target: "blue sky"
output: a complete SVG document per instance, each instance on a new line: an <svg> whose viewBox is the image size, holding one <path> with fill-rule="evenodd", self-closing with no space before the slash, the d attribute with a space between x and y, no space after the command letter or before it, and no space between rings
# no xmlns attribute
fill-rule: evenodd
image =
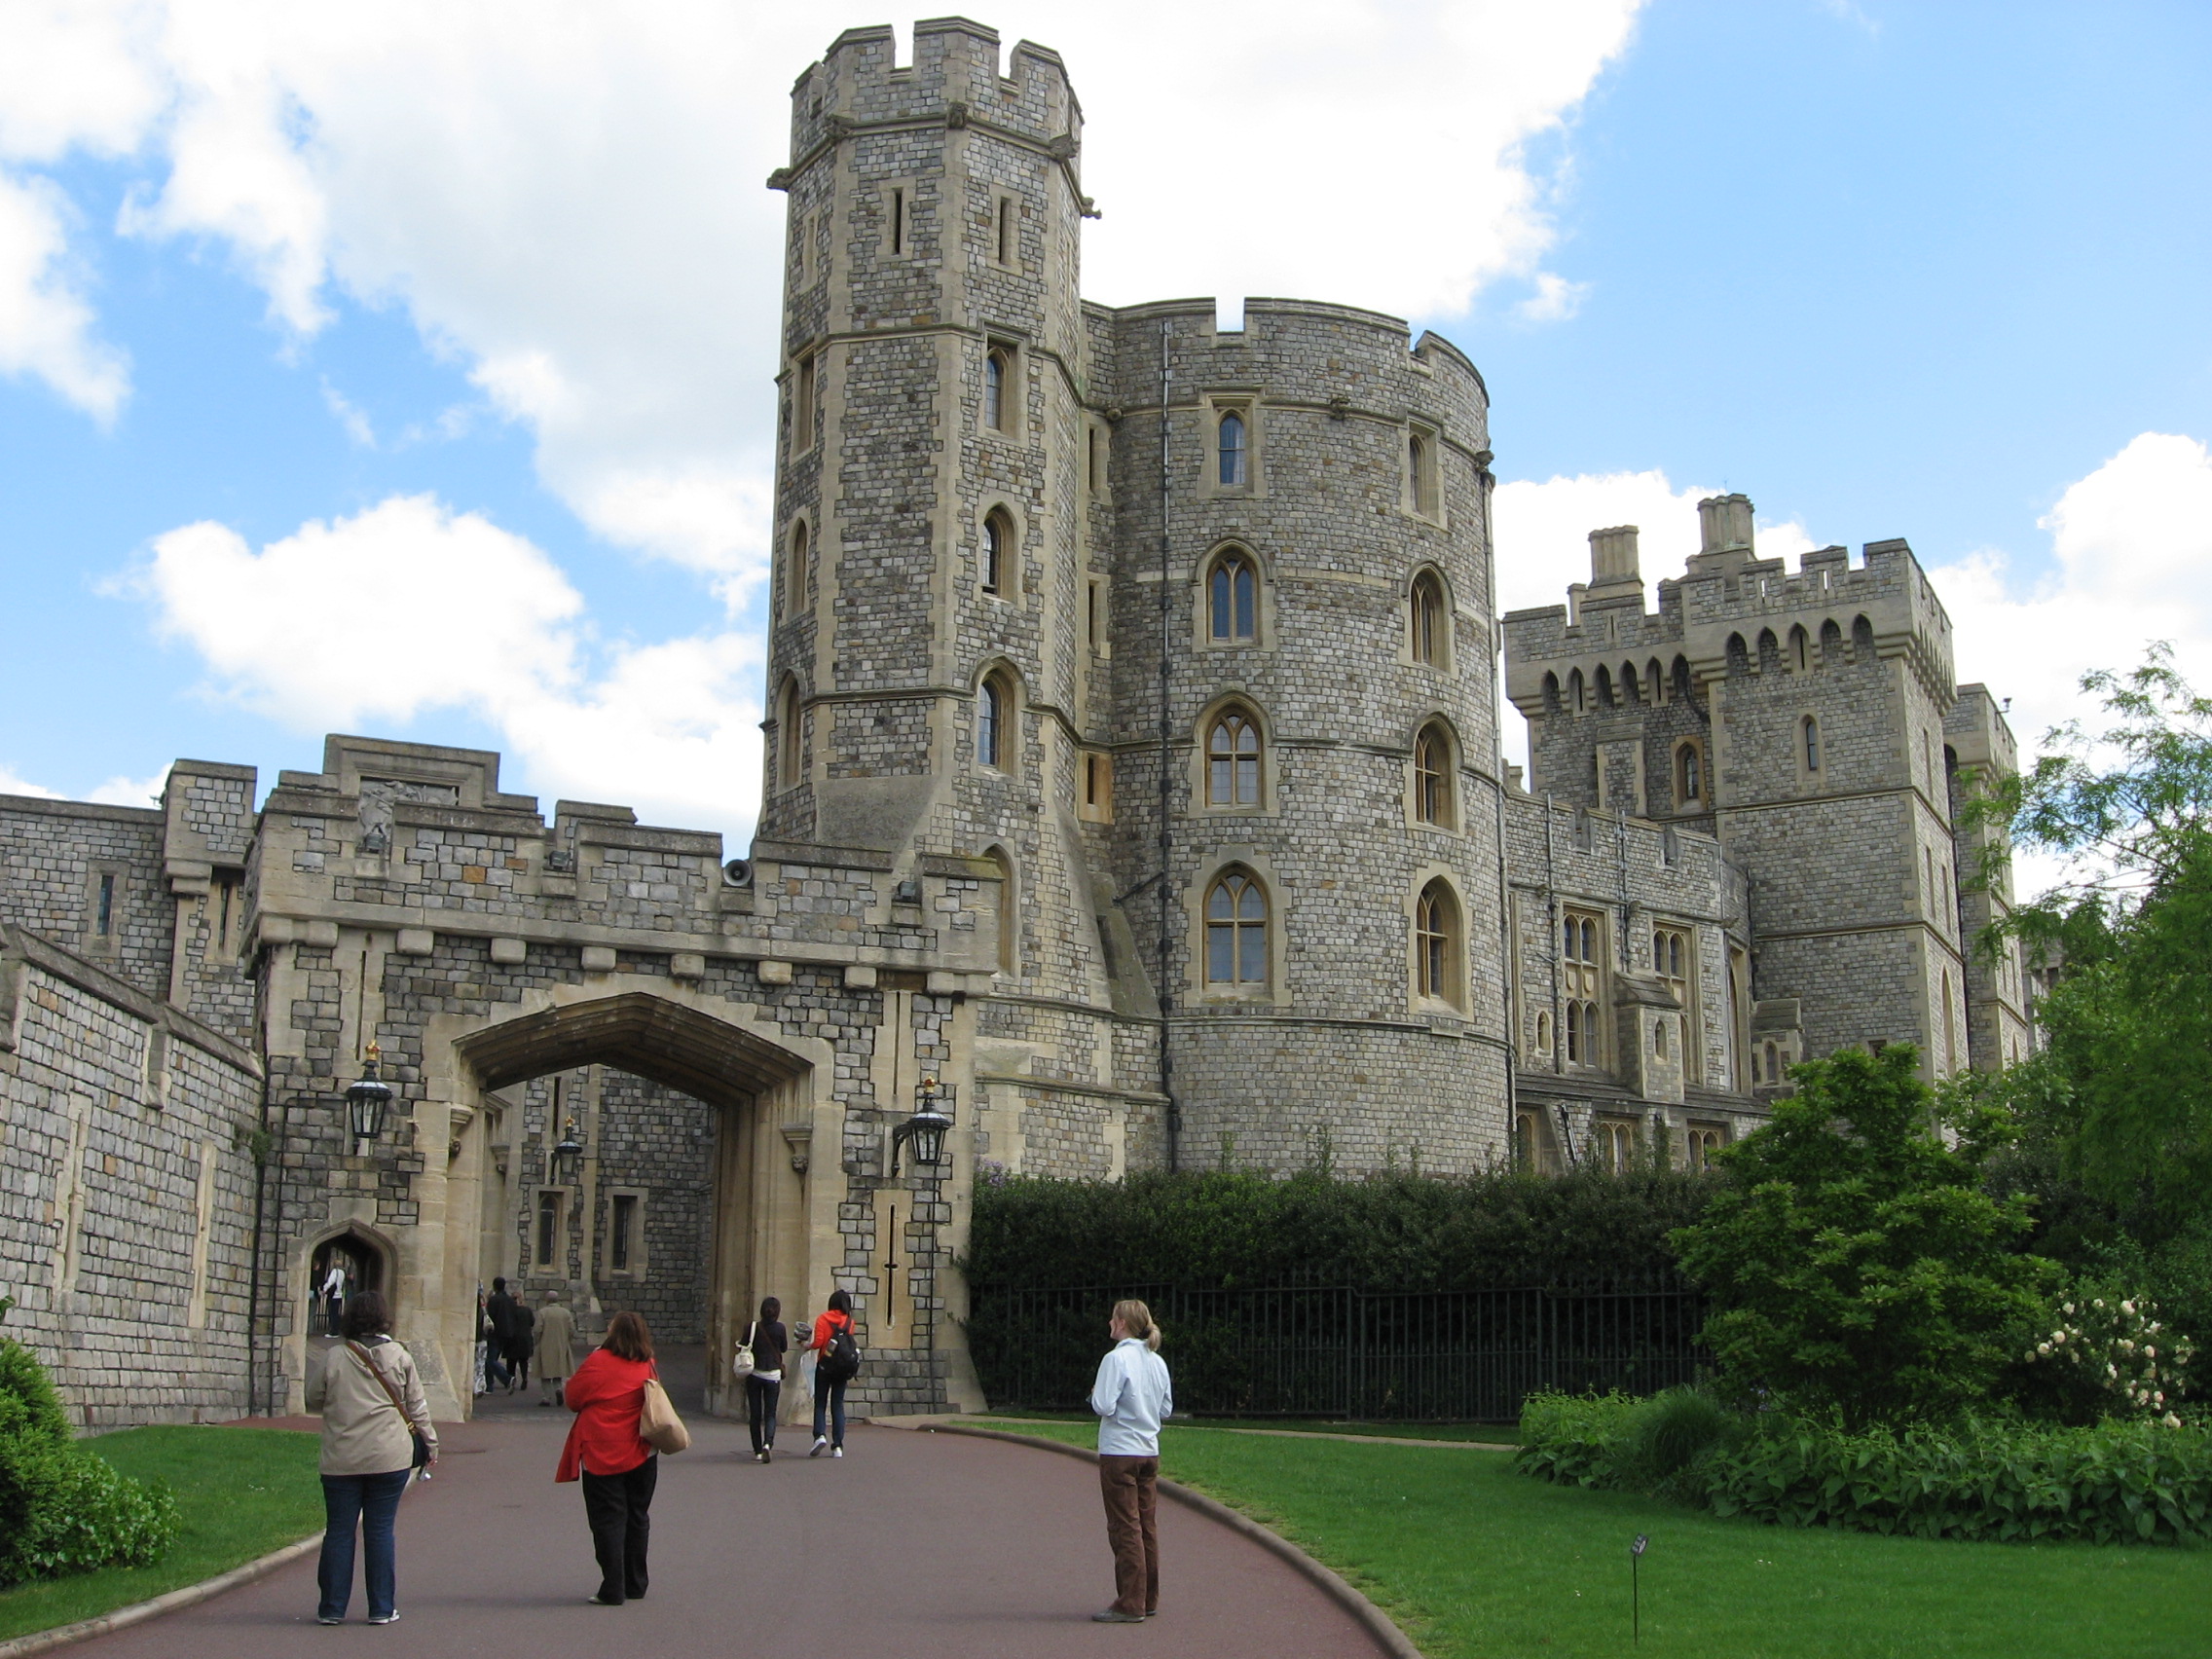
<svg viewBox="0 0 2212 1659"><path fill-rule="evenodd" d="M759 181L781 159L784 90L842 25L904 18L676 2L620 30L601 8L267 8L188 4L53 12L0 2L0 30L29 47L0 63L0 575L17 716L0 728L0 787L140 800L176 755L313 769L326 728L505 749L510 789L637 803L647 818L748 832L757 787L758 607L782 203ZM1084 168L1108 216L1088 232L1086 291L1114 303L1183 293L1296 293L1392 310L1452 337L1480 363L1493 393L1504 601L1544 604L1585 568L1584 531L1640 522L1647 579L1679 566L1705 491L1751 494L1770 552L1905 535L1933 569L1960 630L1960 672L2014 696L2023 738L2071 712L2071 678L2166 636L2212 682L2212 361L2211 8L1564 2L1527 5L1007 7L984 20L1063 50L1087 109ZM1193 155L1222 157L1239 185L1227 203Z"/></svg>

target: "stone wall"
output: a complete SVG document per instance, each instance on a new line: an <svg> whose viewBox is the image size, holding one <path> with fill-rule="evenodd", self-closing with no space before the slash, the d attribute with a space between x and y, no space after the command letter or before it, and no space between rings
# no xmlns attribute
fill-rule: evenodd
<svg viewBox="0 0 2212 1659"><path fill-rule="evenodd" d="M260 1068L253 1055L94 964L14 926L0 926L0 1293L16 1298L5 1333L28 1344L50 1369L75 1420L85 1425L221 1419L244 1414L247 1396L246 1334L255 1175L251 1147L260 1105Z"/></svg>

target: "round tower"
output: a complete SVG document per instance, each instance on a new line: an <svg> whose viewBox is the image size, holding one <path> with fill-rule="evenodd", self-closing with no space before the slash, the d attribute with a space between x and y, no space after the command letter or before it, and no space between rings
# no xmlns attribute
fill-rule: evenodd
<svg viewBox="0 0 2212 1659"><path fill-rule="evenodd" d="M1124 909L1167 1007L1166 1079L1179 1112L1178 1158L1285 1168L1329 1156L1345 1166L1465 1167L1507 1153L1497 731L1486 389L1472 363L1435 335L1413 344L1399 320L1342 306L1254 299L1238 332L1217 329L1211 301L1130 308L1110 316L1114 476L1113 738L1121 777L1112 854L1122 893L1167 876Z"/></svg>

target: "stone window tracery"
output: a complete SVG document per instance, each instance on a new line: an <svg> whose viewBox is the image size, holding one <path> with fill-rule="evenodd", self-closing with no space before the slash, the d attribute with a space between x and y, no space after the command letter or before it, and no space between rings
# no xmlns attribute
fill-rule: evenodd
<svg viewBox="0 0 2212 1659"><path fill-rule="evenodd" d="M1449 630L1448 613L1442 581L1433 571L1423 571L1416 576L1409 594L1409 620L1411 654L1416 662L1441 670L1449 667Z"/></svg>
<svg viewBox="0 0 2212 1659"><path fill-rule="evenodd" d="M1258 573L1252 559L1238 549L1222 554L1215 562L1208 579L1208 637L1214 644L1255 644L1257 640Z"/></svg>
<svg viewBox="0 0 2212 1659"><path fill-rule="evenodd" d="M1417 734L1414 756L1414 808L1417 822L1449 829L1454 821L1453 780L1454 764L1450 738L1441 725L1433 722Z"/></svg>
<svg viewBox="0 0 2212 1659"><path fill-rule="evenodd" d="M1263 745L1258 726L1248 711L1233 706L1216 717L1208 730L1206 804L1213 807L1249 807L1260 805Z"/></svg>
<svg viewBox="0 0 2212 1659"><path fill-rule="evenodd" d="M1416 987L1418 996L1456 1005L1460 999L1458 963L1463 954L1458 905L1448 884L1439 878L1426 884L1416 905Z"/></svg>
<svg viewBox="0 0 2212 1659"><path fill-rule="evenodd" d="M1268 977L1268 904L1265 891L1248 871L1232 867L1213 883L1206 900L1206 984L1235 990L1265 988Z"/></svg>

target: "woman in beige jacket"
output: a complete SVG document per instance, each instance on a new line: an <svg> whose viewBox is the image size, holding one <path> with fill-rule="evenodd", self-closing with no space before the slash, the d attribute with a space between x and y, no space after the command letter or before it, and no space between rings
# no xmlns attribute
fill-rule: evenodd
<svg viewBox="0 0 2212 1659"><path fill-rule="evenodd" d="M343 1623L351 1595L356 1525L360 1528L369 1624L396 1623L394 1525L397 1507L414 1468L414 1435L422 1435L433 1465L439 1446L416 1365L406 1349L388 1337L389 1313L382 1294L362 1290L344 1307L344 1340L325 1348L320 1366L312 1367L306 1389L306 1408L324 1417L319 1467L326 1504L326 1530L320 1556L318 1622L329 1626Z"/></svg>

